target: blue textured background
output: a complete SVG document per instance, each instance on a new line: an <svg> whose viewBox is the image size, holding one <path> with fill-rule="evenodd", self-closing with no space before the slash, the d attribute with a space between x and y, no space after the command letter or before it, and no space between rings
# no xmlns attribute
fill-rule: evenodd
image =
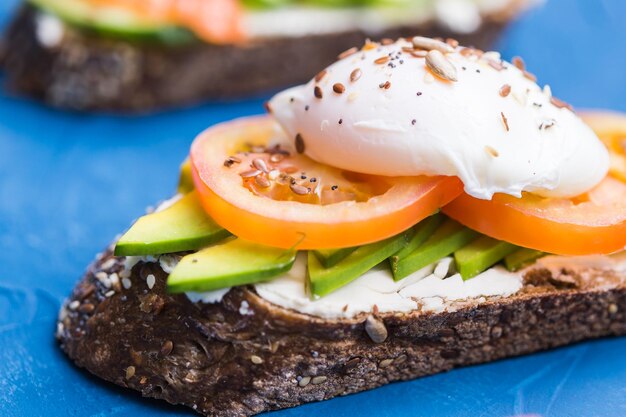
<svg viewBox="0 0 626 417"><path fill-rule="evenodd" d="M175 187L179 162L184 158L192 137L208 125L238 116L262 112L261 100L210 104L197 108L140 118L67 114L45 108L39 104L0 93L0 416L69 415L92 416L165 415L194 415L184 409L160 404L101 382L76 368L59 352L53 339L55 317L60 304L92 258L149 205L169 195ZM393 384L373 391L279 412L275 416L336 415L418 416L506 416L530 413L548 416L626 416L626 338L590 342L549 352L467 368L406 383ZM555 94L579 107L601 107L626 110L626 0L550 0L546 6L531 12L510 28L499 45L506 58L521 54L541 81L549 80ZM0 0L0 25L5 22L17 0Z"/></svg>

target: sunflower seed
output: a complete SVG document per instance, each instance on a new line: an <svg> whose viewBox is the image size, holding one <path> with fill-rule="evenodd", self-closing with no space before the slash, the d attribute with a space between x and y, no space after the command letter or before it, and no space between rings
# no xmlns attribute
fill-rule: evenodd
<svg viewBox="0 0 626 417"><path fill-rule="evenodd" d="M326 376L317 376L311 379L311 384L316 385L320 384L324 382L328 379Z"/></svg>
<svg viewBox="0 0 626 417"><path fill-rule="evenodd" d="M457 81L457 72L455 66L438 50L432 50L427 53L426 59L426 65L434 74L443 79L455 82Z"/></svg>
<svg viewBox="0 0 626 417"><path fill-rule="evenodd" d="M366 319L365 326L365 331L374 343L381 343L385 341L388 336L388 332L385 326L383 321L377 318L371 315Z"/></svg>
<svg viewBox="0 0 626 417"><path fill-rule="evenodd" d="M417 36L412 38L412 43L414 48L421 49L429 51L436 50L443 53L450 53L454 51L454 48L444 42L436 40L431 38Z"/></svg>
<svg viewBox="0 0 626 417"><path fill-rule="evenodd" d="M257 158L252 161L252 165L257 169L262 171L262 172L266 173L268 172L268 168L266 163L263 159L259 158Z"/></svg>
<svg viewBox="0 0 626 417"><path fill-rule="evenodd" d="M255 177L255 183L259 186L263 188L267 188L271 185L268 179L260 175Z"/></svg>
<svg viewBox="0 0 626 417"><path fill-rule="evenodd" d="M301 195L305 195L309 193L309 189L305 187L298 184L292 184L291 183L290 188L295 194Z"/></svg>
<svg viewBox="0 0 626 417"><path fill-rule="evenodd" d="M305 387L310 383L311 379L311 377L307 376L305 377L303 377L299 380L298 385L301 387Z"/></svg>
<svg viewBox="0 0 626 417"><path fill-rule="evenodd" d="M243 178L250 178L255 177L261 174L263 172L257 169L253 169L251 170L245 171L239 174Z"/></svg>

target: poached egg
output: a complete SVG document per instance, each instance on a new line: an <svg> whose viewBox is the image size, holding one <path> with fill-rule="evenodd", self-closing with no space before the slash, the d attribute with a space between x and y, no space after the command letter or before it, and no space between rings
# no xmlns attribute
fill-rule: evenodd
<svg viewBox="0 0 626 417"><path fill-rule="evenodd" d="M349 51L309 82L277 94L269 103L271 113L289 137L298 140L306 155L319 162L354 172L387 176L445 175L460 177L467 193L477 198L490 199L496 192L519 196L525 191L548 197L572 197L588 191L604 178L609 168L608 151L590 128L564 103L552 96L549 87L540 88L532 75L525 70L521 61L512 64L502 60L497 52L486 52L450 45L430 39L415 37L412 42L403 39L387 45L368 43L360 50Z"/></svg>

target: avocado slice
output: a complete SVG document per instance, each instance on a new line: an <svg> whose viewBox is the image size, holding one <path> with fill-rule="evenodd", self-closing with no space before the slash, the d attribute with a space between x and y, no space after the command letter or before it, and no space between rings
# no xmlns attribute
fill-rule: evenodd
<svg viewBox="0 0 626 417"><path fill-rule="evenodd" d="M329 268L335 265L344 259L358 248L359 247L353 247L337 249L325 249L315 250L314 253L318 259L325 268Z"/></svg>
<svg viewBox="0 0 626 417"><path fill-rule="evenodd" d="M177 188L178 193L185 194L189 193L195 189L195 187L192 176L191 165L188 157L180 166L180 173L179 180Z"/></svg>
<svg viewBox="0 0 626 417"><path fill-rule="evenodd" d="M56 16L65 22L78 28L88 30L102 35L116 37L132 41L155 42L171 45L185 44L196 41L196 36L190 31L184 28L171 25L157 24L123 8L119 7L103 5L95 5L85 0L28 0L28 2L39 9Z"/></svg>
<svg viewBox="0 0 626 417"><path fill-rule="evenodd" d="M312 250L308 255L308 285L313 298L318 298L328 294L349 283L383 261L406 245L412 234L412 229L400 234L382 241L360 247L355 250L344 259L333 266L326 269Z"/></svg>
<svg viewBox="0 0 626 417"><path fill-rule="evenodd" d="M504 258L504 262L505 266L509 271L514 272L520 269L533 263L538 259L542 257L547 255L547 253L540 251L532 249L524 248L519 248L519 249L509 254Z"/></svg>
<svg viewBox="0 0 626 417"><path fill-rule="evenodd" d="M506 256L516 251L518 247L512 244L494 239L487 236L482 236L456 251L454 254L457 269L463 279L466 280L474 277L500 261Z"/></svg>
<svg viewBox="0 0 626 417"><path fill-rule="evenodd" d="M465 227L453 220L447 219L443 223L422 245L405 257L397 262L392 270L394 277L396 281L404 278L416 271L439 260L444 257L448 256L478 237L478 233Z"/></svg>
<svg viewBox="0 0 626 417"><path fill-rule="evenodd" d="M443 222L446 218L441 214L437 213L423 220L414 227L414 234L408 244L395 254L389 258L390 265L392 271L397 271L399 262L404 259L424 243L435 231ZM406 276L398 277L394 274L394 280L398 280Z"/></svg>
<svg viewBox="0 0 626 417"><path fill-rule="evenodd" d="M231 234L213 221L206 213L201 205L196 192L194 191L184 196L170 207L162 211L146 215L138 219L128 231L118 241L114 251L116 256L143 255L152 255L192 250L196 250L224 239Z"/></svg>
<svg viewBox="0 0 626 417"><path fill-rule="evenodd" d="M264 246L238 238L234 238L223 243L206 248L198 252L184 256L169 276L167 282L168 291L175 293L189 291L209 291L264 281L290 270L295 260L296 251Z"/></svg>

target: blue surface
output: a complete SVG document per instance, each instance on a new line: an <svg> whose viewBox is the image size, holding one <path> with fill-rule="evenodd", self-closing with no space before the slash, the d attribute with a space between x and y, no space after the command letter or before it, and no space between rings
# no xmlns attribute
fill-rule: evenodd
<svg viewBox="0 0 626 417"><path fill-rule="evenodd" d="M240 116L262 112L261 100L213 104L192 109L139 118L67 114L45 108L35 102L0 95L0 416L61 416L194 415L183 408L167 406L108 385L73 367L58 350L53 339L54 321L60 304L96 253L150 205L170 194L174 189L179 165L194 135L210 124ZM275 413L276 416L306 416L322 414L341 416L364 415L389 416L506 416L531 413L549 416L626 416L626 346L626 338L590 342L558 350L455 371L410 382L393 384L373 391ZM622 0L550 0L546 6L530 13L512 26L500 44L505 56L522 55L541 81L549 79L555 94L579 107L601 107L626 110L626 2ZM5 21L16 0L0 0L0 22Z"/></svg>

